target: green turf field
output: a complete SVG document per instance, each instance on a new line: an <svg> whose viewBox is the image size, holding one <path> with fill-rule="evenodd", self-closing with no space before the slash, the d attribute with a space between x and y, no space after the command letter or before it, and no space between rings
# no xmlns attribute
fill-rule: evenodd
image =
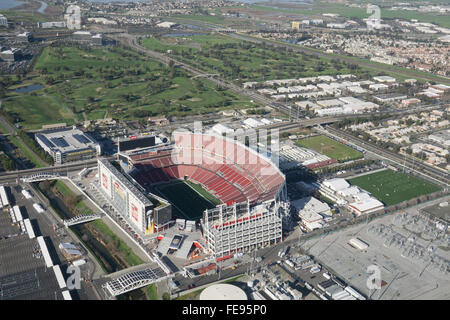
<svg viewBox="0 0 450 320"><path fill-rule="evenodd" d="M299 140L295 143L299 146L307 148L312 149L331 158L333 158L341 162L359 159L363 158L363 154L360 152L354 149L325 136L315 136L313 137Z"/></svg>
<svg viewBox="0 0 450 320"><path fill-rule="evenodd" d="M205 209L211 209L222 202L216 198L205 190L200 186L190 182L184 182L178 181L175 182L157 186L155 188L162 196L176 206L173 210L176 212L180 210L184 213L184 217L188 219L197 219L201 217Z"/></svg>
<svg viewBox="0 0 450 320"><path fill-rule="evenodd" d="M391 170L385 170L378 172L358 177L348 180L353 185L355 185L371 193L376 198L381 201L386 205L392 205L423 195L438 191L441 189L437 186L415 177L399 172L395 172Z"/></svg>

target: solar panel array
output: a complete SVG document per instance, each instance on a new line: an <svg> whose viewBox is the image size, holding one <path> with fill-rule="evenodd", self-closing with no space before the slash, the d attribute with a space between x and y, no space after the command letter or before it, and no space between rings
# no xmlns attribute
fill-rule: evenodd
<svg viewBox="0 0 450 320"><path fill-rule="evenodd" d="M69 145L65 139L61 137L54 137L50 139L52 140L51 141L57 146L63 148L68 147Z"/></svg>
<svg viewBox="0 0 450 320"><path fill-rule="evenodd" d="M91 142L86 136L78 134L74 134L73 137L79 142L85 144L87 144Z"/></svg>
<svg viewBox="0 0 450 320"><path fill-rule="evenodd" d="M40 134L36 134L36 137L40 137L38 138L49 148L53 148L54 146L48 139L46 136Z"/></svg>

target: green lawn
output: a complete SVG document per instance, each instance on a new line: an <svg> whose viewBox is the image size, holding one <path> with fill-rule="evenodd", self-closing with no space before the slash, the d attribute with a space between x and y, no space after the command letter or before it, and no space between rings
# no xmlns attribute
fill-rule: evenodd
<svg viewBox="0 0 450 320"><path fill-rule="evenodd" d="M57 180L54 185L58 190L60 192L65 196L68 196L72 194L72 192L66 184L60 180Z"/></svg>
<svg viewBox="0 0 450 320"><path fill-rule="evenodd" d="M388 65L372 61L362 58L334 53L324 53L324 51L320 49L302 46L296 44L292 44L277 40L267 39L263 39L267 42L277 44L282 44L285 46L292 48L300 48L305 52L318 53L322 55L326 55L329 59L344 59L350 61L353 63L364 63L365 65L351 71L351 73L360 76L364 73L367 75L388 75L394 77L399 81L404 81L405 79L414 78L421 82L429 81L428 78L432 79L437 82L444 84L450 84L450 82L446 77L440 76L423 71L410 69L403 67L391 65ZM247 35L245 36L257 40L261 39L255 36ZM388 71L385 69L381 70L380 67L388 67L392 71Z"/></svg>
<svg viewBox="0 0 450 320"><path fill-rule="evenodd" d="M28 159L38 168L44 167L44 165L40 159L39 159L26 148L25 148L23 143L18 140L15 136L9 135L7 138L11 143L17 147L24 156Z"/></svg>
<svg viewBox="0 0 450 320"><path fill-rule="evenodd" d="M140 258L139 258L125 242L108 228L108 226L101 220L96 220L89 223L94 226L102 235L107 237L112 241L117 241L118 245L117 249L124 254L124 259L129 266L133 266L142 264L145 262Z"/></svg>
<svg viewBox="0 0 450 320"><path fill-rule="evenodd" d="M299 140L295 143L299 146L307 148L312 149L331 158L338 160L339 162L343 162L363 158L363 154L360 152L352 148L345 145L325 136L316 136L308 138Z"/></svg>
<svg viewBox="0 0 450 320"><path fill-rule="evenodd" d="M192 183L178 182L173 182L155 187L162 195L166 199L182 210L187 219L197 219L201 217L205 209L211 209L222 202L210 194L199 186ZM201 196L198 192L199 192L203 195Z"/></svg>
<svg viewBox="0 0 450 320"><path fill-rule="evenodd" d="M25 122L28 127L39 128L44 124L48 124L61 122L65 122L71 125L74 121L74 115L70 111L68 112L62 108L58 100L44 95L33 96L28 94L21 95L17 95L13 96L8 99L3 101L4 110L9 113L15 115L15 118L20 118Z"/></svg>
<svg viewBox="0 0 450 320"><path fill-rule="evenodd" d="M148 299L149 300L158 300L158 297L156 284L153 284L144 288L145 292Z"/></svg>
<svg viewBox="0 0 450 320"><path fill-rule="evenodd" d="M356 185L361 188L369 192L376 198L381 201L386 205L394 205L403 201L434 192L439 191L439 187L415 177L399 172L395 172L391 170L385 170L378 172L358 177L348 180L352 185Z"/></svg>
<svg viewBox="0 0 450 320"><path fill-rule="evenodd" d="M196 35L194 36L149 38L142 40L142 45L156 51L165 52L172 49L172 55L181 61L191 64L209 73L218 73L231 80L248 81L255 81L323 75L329 75L364 72L364 70L357 67L351 70L345 64L326 58L318 57L281 48L275 48L271 46L239 40L225 35Z"/></svg>
<svg viewBox="0 0 450 320"><path fill-rule="evenodd" d="M8 22L13 22L17 23L28 22L33 23L50 21L48 16L37 12L29 12L17 11L13 8L6 10L0 10L0 14L4 15L8 20Z"/></svg>
<svg viewBox="0 0 450 320"><path fill-rule="evenodd" d="M24 84L41 83L45 85L45 89L25 94L8 91L2 105L5 111L20 121L26 129L38 129L44 124L63 122L70 124L88 119L93 120L107 116L119 119L140 119L158 115L175 116L183 116L189 114L201 114L215 112L225 109L236 109L254 107L253 103L248 99L235 94L228 90L222 90L208 80L200 78L194 79L180 69L167 67L156 61L145 57L132 51L117 47L87 48L64 46L60 47L46 47L37 60L33 70L24 81L14 84L16 86Z"/></svg>
<svg viewBox="0 0 450 320"><path fill-rule="evenodd" d="M212 203L216 205L221 204L222 202L211 194L198 184L188 181L184 182L188 185L198 193L202 196L208 200Z"/></svg>

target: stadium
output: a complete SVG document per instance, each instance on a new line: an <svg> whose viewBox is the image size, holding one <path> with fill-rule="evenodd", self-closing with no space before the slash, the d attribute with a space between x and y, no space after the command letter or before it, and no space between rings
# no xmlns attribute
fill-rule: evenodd
<svg viewBox="0 0 450 320"><path fill-rule="evenodd" d="M133 152L127 151L118 155L123 167L127 168L129 176L149 192L156 186L176 182L185 181L199 186L219 200L219 204L204 210L201 217L202 235L209 252L221 257L240 251L268 245L281 241L283 228L290 222L289 215L290 209L286 194L285 177L274 163L265 156L239 142L219 135L187 132L173 132L171 144L164 144Z"/></svg>

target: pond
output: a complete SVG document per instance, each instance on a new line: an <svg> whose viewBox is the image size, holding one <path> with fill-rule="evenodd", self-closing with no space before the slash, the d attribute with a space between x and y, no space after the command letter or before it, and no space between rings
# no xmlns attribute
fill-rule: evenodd
<svg viewBox="0 0 450 320"><path fill-rule="evenodd" d="M14 89L13 91L19 93L27 93L43 89L44 87L46 87L41 84L34 84L26 86L25 86Z"/></svg>
<svg viewBox="0 0 450 320"><path fill-rule="evenodd" d="M46 8L47 8L48 4L47 6L47 3L41 1L37 1L40 2L41 6L38 10L39 13L44 13Z"/></svg>

